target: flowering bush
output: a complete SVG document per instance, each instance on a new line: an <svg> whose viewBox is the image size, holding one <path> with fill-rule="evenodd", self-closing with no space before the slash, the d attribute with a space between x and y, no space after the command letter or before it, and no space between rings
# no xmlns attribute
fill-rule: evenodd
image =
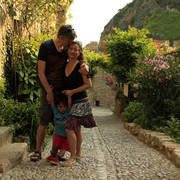
<svg viewBox="0 0 180 180"><path fill-rule="evenodd" d="M105 77L105 79L106 85L110 86L112 90L116 91L118 87L117 79L112 77L112 76L109 75Z"/></svg>
<svg viewBox="0 0 180 180"><path fill-rule="evenodd" d="M144 113L146 113L146 117L151 123L147 122L149 126L155 127L156 126L164 126L170 118L171 114L180 119L180 114L179 110L180 106L180 58L170 55L160 55L153 58L148 57L143 60L137 60L137 65L134 71L129 74L131 81L134 85L134 96L136 97L137 101L143 103L145 109Z"/></svg>
<svg viewBox="0 0 180 180"><path fill-rule="evenodd" d="M127 74L136 64L137 59L140 58L146 57L150 55L153 57L156 53L157 48L157 44L153 42L153 39L146 37L149 33L149 31L145 29L139 30L129 25L128 30L127 32L113 27L113 30L116 32L113 34L109 34L109 40L105 41L101 48L105 52L103 53L109 57L109 58L107 62L107 67L111 73L116 76L118 82L127 82Z"/></svg>

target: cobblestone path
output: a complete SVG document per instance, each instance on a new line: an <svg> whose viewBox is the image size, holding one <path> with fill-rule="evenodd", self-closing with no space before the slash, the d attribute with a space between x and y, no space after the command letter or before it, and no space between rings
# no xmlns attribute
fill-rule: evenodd
<svg viewBox="0 0 180 180"><path fill-rule="evenodd" d="M31 162L28 158L19 165L6 173L0 178L3 180L180 180L180 168L175 167L174 164L167 159L161 153L141 142L127 131L123 126L123 123L117 117L113 116L111 111L106 108L93 108L94 115L98 126L97 128L89 129L82 128L83 135L82 154L82 160L78 162L73 167L62 167L60 163L56 166L50 165L44 158L48 156L53 141L49 141L43 153L43 159L37 163ZM68 152L66 156L69 156Z"/></svg>

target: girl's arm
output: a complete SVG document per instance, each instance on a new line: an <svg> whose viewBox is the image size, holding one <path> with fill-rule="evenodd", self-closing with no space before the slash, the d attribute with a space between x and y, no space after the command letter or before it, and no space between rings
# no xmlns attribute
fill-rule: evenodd
<svg viewBox="0 0 180 180"><path fill-rule="evenodd" d="M68 109L71 109L72 107L72 99L69 95L68 100Z"/></svg>
<svg viewBox="0 0 180 180"><path fill-rule="evenodd" d="M91 80L89 77L88 79L86 75L82 75L82 76L84 83L83 85L77 88L70 90L64 90L61 92L65 94L69 97L70 95L70 98L73 94L84 91L85 90L90 89L92 87Z"/></svg>

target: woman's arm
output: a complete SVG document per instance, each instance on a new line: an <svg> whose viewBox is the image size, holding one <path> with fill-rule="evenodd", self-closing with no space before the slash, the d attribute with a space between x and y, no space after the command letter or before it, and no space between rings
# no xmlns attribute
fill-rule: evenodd
<svg viewBox="0 0 180 180"><path fill-rule="evenodd" d="M84 84L81 86L77 88L70 90L64 90L61 92L65 94L69 97L70 95L70 98L73 94L84 91L85 90L90 89L92 87L91 80L89 77L88 79L86 75L82 75L83 80Z"/></svg>

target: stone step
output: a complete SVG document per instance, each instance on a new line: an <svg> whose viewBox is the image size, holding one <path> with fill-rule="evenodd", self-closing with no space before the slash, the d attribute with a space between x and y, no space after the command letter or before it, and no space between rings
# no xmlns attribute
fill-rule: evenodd
<svg viewBox="0 0 180 180"><path fill-rule="evenodd" d="M12 142L12 134L10 130L10 127L0 127L0 148L4 145L5 145Z"/></svg>
<svg viewBox="0 0 180 180"><path fill-rule="evenodd" d="M20 163L27 155L28 150L28 146L27 143L14 143L12 144L7 144L0 148L0 173L3 173L14 167Z"/></svg>

